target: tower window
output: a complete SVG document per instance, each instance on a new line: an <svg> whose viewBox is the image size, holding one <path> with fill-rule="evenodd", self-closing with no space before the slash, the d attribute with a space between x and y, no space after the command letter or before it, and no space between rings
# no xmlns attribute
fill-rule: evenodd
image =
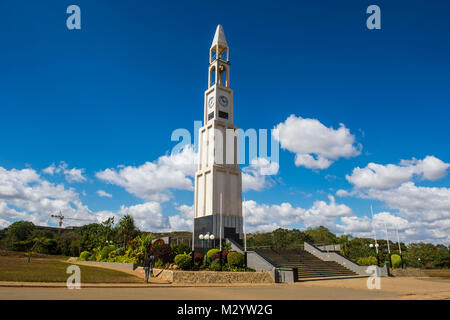
<svg viewBox="0 0 450 320"><path fill-rule="evenodd" d="M218 69L218 84L224 86L228 87L229 86L228 83L227 71L227 67L224 66L226 65L220 65Z"/></svg>
<svg viewBox="0 0 450 320"><path fill-rule="evenodd" d="M208 121L214 118L214 112L211 112L208 116Z"/></svg>
<svg viewBox="0 0 450 320"><path fill-rule="evenodd" d="M219 111L219 117L226 119L228 119L228 114L227 112Z"/></svg>

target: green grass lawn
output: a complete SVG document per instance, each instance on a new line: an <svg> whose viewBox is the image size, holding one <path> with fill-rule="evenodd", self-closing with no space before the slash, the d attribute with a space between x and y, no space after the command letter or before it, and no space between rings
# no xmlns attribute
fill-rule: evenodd
<svg viewBox="0 0 450 320"><path fill-rule="evenodd" d="M4 251L0 251L0 281L40 282L66 282L70 274L66 273L67 267L71 264L62 261L68 259L68 257L44 255L34 254L29 264L24 253ZM132 283L143 282L140 278L129 274L118 271L88 266L79 266L81 271L81 283Z"/></svg>

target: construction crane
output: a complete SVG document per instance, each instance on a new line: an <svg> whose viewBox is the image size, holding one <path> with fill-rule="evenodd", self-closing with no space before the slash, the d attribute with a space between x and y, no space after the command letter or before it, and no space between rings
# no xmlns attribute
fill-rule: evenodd
<svg viewBox="0 0 450 320"><path fill-rule="evenodd" d="M59 215L56 215L52 214L51 217L60 219L59 220L58 236L59 235L60 235L64 219L69 220L81 221L94 222L98 222L95 220L83 219L73 218L69 218L62 215L61 211L60 210Z"/></svg>

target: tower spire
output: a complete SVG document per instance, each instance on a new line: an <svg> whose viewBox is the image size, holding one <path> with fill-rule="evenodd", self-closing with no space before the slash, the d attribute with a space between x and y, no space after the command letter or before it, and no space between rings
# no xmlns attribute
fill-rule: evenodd
<svg viewBox="0 0 450 320"><path fill-rule="evenodd" d="M219 59L223 61L228 63L229 61L229 48L226 39L224 31L222 25L219 24L216 29L216 30L210 50L210 62L211 64L214 60Z"/></svg>
<svg viewBox="0 0 450 320"><path fill-rule="evenodd" d="M229 47L228 46L224 32L223 28L221 24L219 24L216 29L216 30L211 47L213 47L217 45L225 47Z"/></svg>

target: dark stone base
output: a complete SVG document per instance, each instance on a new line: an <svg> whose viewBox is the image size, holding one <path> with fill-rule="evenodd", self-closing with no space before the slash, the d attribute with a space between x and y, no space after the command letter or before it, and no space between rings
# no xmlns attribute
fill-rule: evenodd
<svg viewBox="0 0 450 320"><path fill-rule="evenodd" d="M206 251L206 247L209 249L219 245L220 231L220 216L215 215L211 215L194 219L194 243L195 251L203 253ZM241 244L243 243L242 221L242 217L226 216L222 216L222 239L224 242L226 238L232 239ZM215 238L214 240L204 241L206 240L201 241L199 238L200 234L206 235L207 233L214 234Z"/></svg>

